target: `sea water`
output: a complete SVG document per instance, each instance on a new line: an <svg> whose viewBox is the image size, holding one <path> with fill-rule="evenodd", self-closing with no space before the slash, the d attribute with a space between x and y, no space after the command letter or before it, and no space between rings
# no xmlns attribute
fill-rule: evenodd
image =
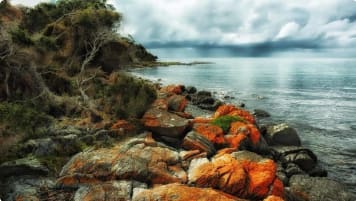
<svg viewBox="0 0 356 201"><path fill-rule="evenodd" d="M183 60L184 62L196 60L210 62L210 64L204 64L188 66L178 66L147 68L134 70L134 74L153 80L159 80L164 84L178 84L191 85L201 89L213 91L217 97L231 96L235 98L226 101L234 103L245 103L248 110L262 109L271 113L273 122L286 122L296 128L302 140L302 144L315 152L324 168L328 171L330 177L345 184L351 191L356 192L356 59L312 58L214 58L196 59Z"/></svg>

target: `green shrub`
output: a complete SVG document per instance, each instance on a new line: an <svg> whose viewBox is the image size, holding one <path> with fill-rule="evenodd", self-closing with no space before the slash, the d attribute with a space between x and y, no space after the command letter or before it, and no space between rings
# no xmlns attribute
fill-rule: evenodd
<svg viewBox="0 0 356 201"><path fill-rule="evenodd" d="M227 115L216 118L210 123L212 124L221 127L226 134L229 130L231 122L232 123L237 121L241 121L244 122L245 120L241 117Z"/></svg>
<svg viewBox="0 0 356 201"><path fill-rule="evenodd" d="M152 102L156 99L156 91L152 85L144 81L124 74L120 74L115 83L105 88L104 91L105 97L112 97L111 104L113 104L113 110L115 111L116 117L121 118L140 118L148 108Z"/></svg>
<svg viewBox="0 0 356 201"><path fill-rule="evenodd" d="M1 102L3 103L0 103L0 123L6 124L7 125L12 129L20 129L20 130L29 132L29 134L33 134L37 129L46 125L50 123L51 122L51 118L47 115L42 112L36 110L29 106L25 105L18 104L5 102Z"/></svg>
<svg viewBox="0 0 356 201"><path fill-rule="evenodd" d="M24 45L29 46L34 44L34 42L31 37L29 33L25 30L20 28L16 28L18 29L11 30L10 33L13 41L16 43Z"/></svg>
<svg viewBox="0 0 356 201"><path fill-rule="evenodd" d="M38 45L39 46L45 49L46 50L57 50L59 49L59 45L58 47L57 42L55 38L54 37L42 36L38 39L37 43Z"/></svg>

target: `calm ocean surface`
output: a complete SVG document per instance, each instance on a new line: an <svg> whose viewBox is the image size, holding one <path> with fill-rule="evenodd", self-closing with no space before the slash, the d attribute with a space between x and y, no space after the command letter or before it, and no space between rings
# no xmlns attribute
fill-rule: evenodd
<svg viewBox="0 0 356 201"><path fill-rule="evenodd" d="M346 184L351 191L356 192L356 59L330 59L326 58L314 59L254 58L204 58L195 60L213 62L213 64L206 64L191 66L178 66L149 68L134 70L134 74L153 80L161 79L163 84L176 83L195 86L199 89L211 90L221 97L228 95L236 98L228 102L234 103L245 102L247 109L263 109L271 113L274 122L287 122L296 128L305 146L313 150L329 173L330 177Z"/></svg>

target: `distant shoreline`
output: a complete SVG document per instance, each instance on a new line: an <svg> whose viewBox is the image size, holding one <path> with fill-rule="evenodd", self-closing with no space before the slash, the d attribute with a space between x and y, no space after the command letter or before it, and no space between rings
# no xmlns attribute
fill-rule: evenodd
<svg viewBox="0 0 356 201"><path fill-rule="evenodd" d="M187 62L168 61L166 62L156 61L154 62L142 62L134 64L130 64L129 66L125 66L125 69L136 68L156 67L160 67L175 66L188 66L204 64L214 64L214 62L199 61Z"/></svg>

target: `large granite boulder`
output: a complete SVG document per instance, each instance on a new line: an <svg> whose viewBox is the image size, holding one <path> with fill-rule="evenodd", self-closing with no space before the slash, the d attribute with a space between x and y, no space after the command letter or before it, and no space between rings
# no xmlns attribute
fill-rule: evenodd
<svg viewBox="0 0 356 201"><path fill-rule="evenodd" d="M198 187L211 187L242 198L257 198L262 199L266 197L270 194L278 196L283 196L283 184L276 176L276 165L272 160L263 158L255 153L243 151L244 152L236 152L229 154L218 155L210 161L207 159L196 159L191 162L188 173L189 183L197 186Z"/></svg>
<svg viewBox="0 0 356 201"><path fill-rule="evenodd" d="M182 138L185 133L186 129L190 126L190 121L177 115L164 110L159 109L155 108L151 108L145 113L143 117L143 121L145 128L153 132L154 135L171 137L174 138Z"/></svg>
<svg viewBox="0 0 356 201"><path fill-rule="evenodd" d="M310 177L306 175L295 175L291 177L289 183L291 192L296 195L298 195L306 200L311 201L355 201L356 197L348 192L347 191L344 186L339 183L324 177Z"/></svg>
<svg viewBox="0 0 356 201"><path fill-rule="evenodd" d="M294 146L301 146L301 141L295 129L284 123L282 124L281 124L269 126L267 128L266 136L265 136L267 141L269 145L275 145Z"/></svg>
<svg viewBox="0 0 356 201"><path fill-rule="evenodd" d="M185 185L179 184L169 184L147 190L144 190L139 192L133 196L133 201L191 201L195 200L204 201L219 201L217 200L224 201L247 201L227 194L220 191L214 190L210 188L202 188L190 187Z"/></svg>
<svg viewBox="0 0 356 201"><path fill-rule="evenodd" d="M119 179L127 179L145 182L151 184L162 184L178 182L179 183L183 183L187 180L187 176L181 166L179 154L176 150L165 145L154 141L150 135L146 135L130 139L114 145L114 147L87 150L76 155L64 166L60 174L60 177L57 182L59 186L77 186L84 183L96 183L100 181Z"/></svg>

